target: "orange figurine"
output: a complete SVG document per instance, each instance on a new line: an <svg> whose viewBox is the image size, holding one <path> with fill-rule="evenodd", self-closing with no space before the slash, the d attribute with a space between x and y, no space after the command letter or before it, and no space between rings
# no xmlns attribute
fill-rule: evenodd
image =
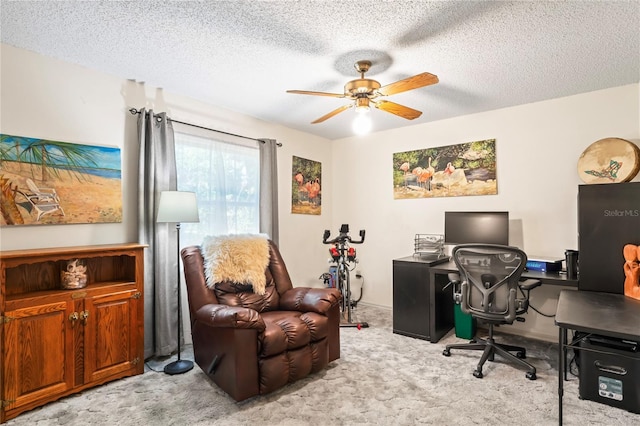
<svg viewBox="0 0 640 426"><path fill-rule="evenodd" d="M626 244L623 249L623 254L625 259L624 270L625 275L624 292L625 296L640 300L640 266L639 262L640 258L640 246L636 246L632 244Z"/></svg>

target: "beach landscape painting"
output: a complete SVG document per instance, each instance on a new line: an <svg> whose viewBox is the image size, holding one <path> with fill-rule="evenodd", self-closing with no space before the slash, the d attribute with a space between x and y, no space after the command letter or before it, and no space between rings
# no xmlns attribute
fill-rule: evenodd
<svg viewBox="0 0 640 426"><path fill-rule="evenodd" d="M4 134L0 134L0 203L1 211L0 226L105 223L116 223L122 220L121 149L114 147L87 145Z"/></svg>
<svg viewBox="0 0 640 426"><path fill-rule="evenodd" d="M496 139L490 139L458 144L397 153L393 153L393 167L394 199L403 199L489 195L497 195L496 156Z"/></svg>

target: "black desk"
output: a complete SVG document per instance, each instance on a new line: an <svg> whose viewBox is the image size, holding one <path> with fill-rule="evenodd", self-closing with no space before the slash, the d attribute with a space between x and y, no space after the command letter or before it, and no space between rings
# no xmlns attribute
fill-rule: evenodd
<svg viewBox="0 0 640 426"><path fill-rule="evenodd" d="M526 271L522 274L522 278L527 279L535 279L540 280L543 285L550 285L574 287L578 288L578 280L572 280L567 278L566 274L562 274L555 272L545 273L547 272L530 271ZM440 274L457 273L458 271L454 261L450 259L450 261L435 265L430 267L431 281L435 283L435 275Z"/></svg>
<svg viewBox="0 0 640 426"><path fill-rule="evenodd" d="M436 342L454 327L454 316L453 287L449 283L448 273L459 273L453 260L440 263L435 262L416 256L408 256L393 260L393 332L407 336ZM578 287L578 280L568 280L565 274L528 271L521 276L527 279L537 279L546 285L556 285L574 287Z"/></svg>
<svg viewBox="0 0 640 426"><path fill-rule="evenodd" d="M559 424L562 425L562 413L563 383L565 376L567 348L577 348L567 343L567 330L571 329L577 331L601 335L633 341L640 341L640 301L618 294L584 291L564 290L559 294L555 323L559 328L559 384L558 388L559 400Z"/></svg>

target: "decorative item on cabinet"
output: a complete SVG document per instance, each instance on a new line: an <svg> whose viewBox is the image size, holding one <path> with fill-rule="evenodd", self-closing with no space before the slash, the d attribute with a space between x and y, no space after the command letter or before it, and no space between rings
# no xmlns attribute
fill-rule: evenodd
<svg viewBox="0 0 640 426"><path fill-rule="evenodd" d="M625 182L631 182L640 170L640 147L630 141L619 138L611 137L598 140L587 147L580 156L578 160L578 173L581 180L587 184L605 184Z"/></svg>
<svg viewBox="0 0 640 426"><path fill-rule="evenodd" d="M64 289L76 289L83 288L87 285L86 265L78 259L74 259L66 262L66 264L61 272L61 287Z"/></svg>

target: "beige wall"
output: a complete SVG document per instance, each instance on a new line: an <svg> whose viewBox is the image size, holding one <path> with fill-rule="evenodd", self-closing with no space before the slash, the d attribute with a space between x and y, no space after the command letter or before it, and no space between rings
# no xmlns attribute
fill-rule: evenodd
<svg viewBox="0 0 640 426"><path fill-rule="evenodd" d="M510 214L510 243L519 246L530 254L563 257L565 249L577 249L577 192L580 181L577 172L577 161L580 155L591 143L606 137L621 137L640 145L639 84L626 86L482 113L374 134L366 138L352 138L334 141L333 162L333 173L349 185L334 184L333 205L333 228L349 221L354 229L367 228L367 241L359 249L361 270L366 279L364 301L389 307L392 302L392 259L413 254L413 237L418 233L442 233L444 229L444 210L507 210ZM427 199L394 200L392 190L392 153L496 138L498 195ZM532 335L552 340L557 339L557 332L551 319L544 318L530 311L527 322L517 325ZM558 288L544 286L534 291L532 304L547 313L554 313Z"/></svg>
<svg viewBox="0 0 640 426"><path fill-rule="evenodd" d="M363 138L349 138L333 142L179 96L157 88L97 72L1 44L0 132L87 144L119 146L123 153L124 218L121 224L34 226L0 229L0 250L27 248L97 244L136 241L137 153L135 118L127 112L130 107L167 111L175 119L253 137L275 138L284 145L279 151L280 233L281 249L295 284L319 286L318 276L327 269L327 247L321 244L322 230L337 230L341 223L350 223L352 230L367 229L367 240L358 250L365 282L363 302L390 307L392 303L392 259L412 254L415 233L442 233L444 210L509 210L512 221L511 241L533 254L561 256L566 248L577 248L576 198L579 181L576 171L577 158L589 144L603 137L621 137L640 144L640 90L637 84L373 134ZM499 194L492 196L410 200L394 200L392 193L392 153L397 152L459 143L494 138L497 142ZM291 159L293 155L322 162L323 168L323 212L321 216L294 215L290 214L291 180ZM527 323L516 325L526 334L553 340L557 334L552 321L530 312ZM558 288L545 287L535 292L533 303L545 312L554 313Z"/></svg>
<svg viewBox="0 0 640 426"><path fill-rule="evenodd" d="M157 112L167 111L172 118L246 136L273 138L284 144L278 151L280 228L281 250L296 285L322 285L317 276L326 268L326 248L321 243L322 230L330 227L331 197L325 197L322 216L291 215L291 163L293 155L318 161L323 165L323 183L325 187L331 187L331 144L327 140L172 94L154 87L108 75L2 44L1 48L0 103L0 132L10 134L87 144L116 146L122 149L123 165L123 222L118 224L0 227L0 250L43 247L100 244L137 241L137 140L136 117L127 112L130 107L153 109Z"/></svg>

